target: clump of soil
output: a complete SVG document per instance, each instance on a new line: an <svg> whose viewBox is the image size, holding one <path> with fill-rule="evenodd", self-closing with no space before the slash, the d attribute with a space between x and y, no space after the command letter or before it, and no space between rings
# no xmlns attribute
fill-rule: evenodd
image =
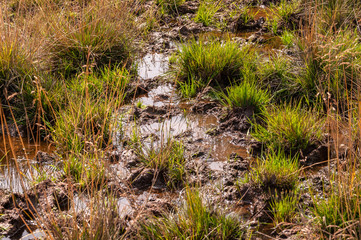
<svg viewBox="0 0 361 240"><path fill-rule="evenodd" d="M0 196L2 196L0 200L0 235L12 237L22 233L25 228L25 223L29 220L33 220L40 216L46 217L46 212L57 210L61 211L69 209L70 205L68 194L69 192L65 183L55 183L47 180L38 184L23 194L11 193L7 193L0 189Z"/></svg>
<svg viewBox="0 0 361 240"><path fill-rule="evenodd" d="M250 122L253 117L254 114L252 109L246 109L236 108L232 110L230 110L227 114L227 115L220 119L220 123L219 128L218 127L219 132L237 132L246 133L251 126Z"/></svg>

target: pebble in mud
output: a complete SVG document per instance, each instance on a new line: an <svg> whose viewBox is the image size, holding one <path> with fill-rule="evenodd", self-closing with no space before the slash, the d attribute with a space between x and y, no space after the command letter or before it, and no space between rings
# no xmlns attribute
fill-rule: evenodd
<svg viewBox="0 0 361 240"><path fill-rule="evenodd" d="M157 189L162 189L166 188L166 183L164 182L164 178L162 173L157 173L152 169L145 168L141 168L136 170L129 176L127 180L130 184L131 186L140 190L144 190L149 188L151 187Z"/></svg>
<svg viewBox="0 0 361 240"><path fill-rule="evenodd" d="M34 158L34 160L38 162L39 163L51 163L55 161L56 157L54 154L50 154L46 152L40 151L39 150Z"/></svg>
<svg viewBox="0 0 361 240"><path fill-rule="evenodd" d="M182 15L183 14L192 13L196 13L198 9L199 5L199 3L195 1L186 1L185 3L179 6L177 10L178 10L178 13Z"/></svg>
<svg viewBox="0 0 361 240"><path fill-rule="evenodd" d="M161 217L166 212L170 212L174 210L174 207L170 200L166 199L154 199L153 201L149 201L145 206L145 207L147 214L143 214L146 216L149 214L150 214L157 217Z"/></svg>

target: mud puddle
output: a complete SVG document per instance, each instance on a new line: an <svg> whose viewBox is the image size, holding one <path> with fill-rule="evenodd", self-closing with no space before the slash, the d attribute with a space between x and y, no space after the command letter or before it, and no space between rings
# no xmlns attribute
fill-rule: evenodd
<svg viewBox="0 0 361 240"><path fill-rule="evenodd" d="M128 131L126 135L131 138L135 133L142 137L142 144L144 144L144 148L149 150L158 148L172 138L178 139L186 143L189 143L192 154L201 155L202 159L212 162L223 161L228 161L230 154L237 154L243 157L248 156L245 148L232 144L232 136L225 135L217 136L211 136L206 132L213 129L218 125L217 119L214 115L192 114L181 114L179 115L172 116L162 121L147 123L139 126L135 123Z"/></svg>
<svg viewBox="0 0 361 240"><path fill-rule="evenodd" d="M31 141L27 138L14 137L4 136L0 136L0 189L8 189L14 192L22 193L26 189L29 187L29 180L31 181L43 171L45 171L47 167L43 169L43 165L38 163L34 159L38 151L47 152L51 152L55 149L48 144L44 142L36 143Z"/></svg>
<svg viewBox="0 0 361 240"><path fill-rule="evenodd" d="M144 108L149 106L163 109L165 113L162 120L155 120L140 124L128 122L122 124L127 127L125 135L130 138L134 137L141 138L145 149L149 150L159 148L168 141L168 139L174 138L186 143L186 147L190 147L189 151L193 154L199 155L204 160L214 162L211 167L217 170L221 168L216 162L220 162L228 160L231 154L237 154L246 158L247 153L245 148L232 144L232 136L225 135L213 136L207 134L207 131L214 129L218 126L218 122L217 117L211 114L196 114L189 112L190 104L181 101L180 97L177 93L175 87L171 84L162 84L143 95L133 101L133 104ZM143 79L152 77L155 78L165 73L168 69L168 58L162 54L148 54L140 61L139 74ZM167 115L173 110L170 108L177 108L180 113Z"/></svg>
<svg viewBox="0 0 361 240"><path fill-rule="evenodd" d="M259 34L259 31L245 31L234 33L225 32L221 32L215 31L217 32L208 32L200 35L205 39L210 38L217 38L223 40L232 40L238 42L239 39L242 39L243 42L253 43L254 42L258 42L258 44L253 47L257 49L258 53L259 52L266 55L274 53L283 49L283 44L281 38L270 33L265 33Z"/></svg>
<svg viewBox="0 0 361 240"><path fill-rule="evenodd" d="M261 18L262 16L265 20L266 19L273 16L275 11L270 8L264 6L260 6L258 7L253 7L249 8L249 12L248 10L249 15L253 16L255 20L257 20Z"/></svg>
<svg viewBox="0 0 361 240"><path fill-rule="evenodd" d="M156 77L161 75L168 71L168 58L166 55L158 53L149 53L151 54L146 54L141 60L139 63L138 70L138 75L143 79L147 79Z"/></svg>
<svg viewBox="0 0 361 240"><path fill-rule="evenodd" d="M146 94L139 96L134 102L135 104L140 103L141 106L150 106L161 107L171 105L175 105L179 104L180 100L180 98L176 95L176 91L174 87L170 84L166 84L164 85L158 86L157 88L153 89Z"/></svg>

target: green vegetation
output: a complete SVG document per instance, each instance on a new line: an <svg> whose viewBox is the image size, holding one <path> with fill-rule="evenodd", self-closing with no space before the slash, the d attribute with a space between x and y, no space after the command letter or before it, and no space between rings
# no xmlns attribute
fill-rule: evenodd
<svg viewBox="0 0 361 240"><path fill-rule="evenodd" d="M72 181L78 184L79 188L90 187L88 188L96 187L104 185L105 179L105 169L104 164L101 160L101 154L93 155L87 154L89 155L82 155L78 157L74 156L67 156L67 160L64 160L64 165L63 170L66 177L70 177Z"/></svg>
<svg viewBox="0 0 361 240"><path fill-rule="evenodd" d="M135 143L137 155L140 157L140 160L144 166L154 169L165 179L167 184L169 188L176 188L183 185L183 180L184 182L186 172L185 167L185 163L184 148L182 143L169 138L166 143L160 143L161 146L151 146L148 150L143 144L139 142ZM134 137L134 141L142 141L138 138Z"/></svg>
<svg viewBox="0 0 361 240"><path fill-rule="evenodd" d="M287 102L294 94L294 84L296 76L292 71L292 65L291 60L287 57L283 55L276 55L274 56L270 56L268 60L263 61L260 65L258 69L258 78L260 83L262 87L269 90L272 94L272 98L276 101L283 102Z"/></svg>
<svg viewBox="0 0 361 240"><path fill-rule="evenodd" d="M0 82L1 104L9 117L13 114L17 122L21 124L27 123L23 112L29 112L30 117L32 120L35 114L34 112L36 108L33 104L35 97L34 90L36 89L33 83L34 79L35 69L33 64L34 56L30 49L25 48L22 44L23 44L19 38L19 33L14 30L14 34L1 26L0 31L2 38L0 41Z"/></svg>
<svg viewBox="0 0 361 240"><path fill-rule="evenodd" d="M138 101L137 103L136 101L136 107L141 108L142 109L146 107L143 103L142 101Z"/></svg>
<svg viewBox="0 0 361 240"><path fill-rule="evenodd" d="M271 8L272 14L268 15L267 18L267 26L273 34L278 35L280 30L281 32L284 30L288 29L293 30L297 30L299 22L298 23L296 19L292 19L292 17L295 17L301 10L301 5L302 5L300 0L283 0L279 1L275 4L271 3L270 10Z"/></svg>
<svg viewBox="0 0 361 240"><path fill-rule="evenodd" d="M0 198L0 230L0 236L14 226L26 225L30 215L48 239L232 239L251 238L244 229L245 224L259 224L258 232L264 231L263 223L272 221L275 226L272 237L281 238L278 231L290 226L293 231L306 226L297 236L315 239L361 239L360 168L361 104L360 100L361 72L361 2L354 0L289 0L254 2L251 8L249 1L179 0L101 0L9 0L0 2L0 109L1 135L10 134L0 140L0 178L10 181L19 177L23 192L8 187L16 204ZM172 55L169 73L151 81L140 79L135 68L140 56L152 52ZM175 94L157 92L154 106L146 106L137 98L139 94L165 83L174 83L186 101ZM153 177L167 184L163 189L158 185L143 191L131 182L134 173L147 171L144 180ZM242 149L241 144L251 148L254 155L219 164L224 167L214 171L212 164L227 154L231 158ZM168 135L147 131L163 121L174 121L181 125L169 127ZM40 159L33 156L38 150L53 152L55 157ZM129 213L120 206L124 196L129 203ZM84 209L78 210L76 204L84 194ZM255 115L246 124L244 120L252 110ZM52 204L58 200L64 200L63 206ZM0 194L11 195L1 189ZM19 207L21 211L10 216ZM19 138L22 133L28 138ZM48 148L42 145L47 140ZM131 130L132 118L135 125Z"/></svg>
<svg viewBox="0 0 361 240"><path fill-rule="evenodd" d="M119 107L122 102L126 85L129 81L129 73L124 69L117 69L113 70L105 69L99 75L86 75L72 80L69 85L68 95L64 97L65 107L59 111L56 117L56 122L54 126L49 126L52 130L54 140L63 153L67 151L75 153L81 152L84 149L104 146L111 143L112 130L114 118L113 113Z"/></svg>
<svg viewBox="0 0 361 240"><path fill-rule="evenodd" d="M292 1L285 0L281 0L277 6L273 5L271 5L271 9L275 9L275 12L274 12L279 19L280 20L286 23L289 21L291 16L296 13L296 12L299 8L300 0L290 0Z"/></svg>
<svg viewBox="0 0 361 240"><path fill-rule="evenodd" d="M120 239L124 237L125 232L125 225L123 220L119 218L118 211L119 213L119 207L115 198L109 194L105 195L100 193L91 197L91 202L88 207L89 215L92 216L89 221L83 218L79 220L79 225L74 224L71 218L76 218L76 216L68 215L61 216L60 220L56 222L52 221L47 221L46 226L53 231L51 237L58 240L65 239L97 239L101 240L114 239ZM73 215L77 215L74 212Z"/></svg>
<svg viewBox="0 0 361 240"><path fill-rule="evenodd" d="M223 100L229 107L235 108L252 109L254 113L258 114L264 111L267 105L270 101L270 97L267 91L262 90L257 87L255 83L250 83L247 81L243 81L240 85L234 86L227 88L227 94L222 94L221 97L225 100Z"/></svg>
<svg viewBox="0 0 361 240"><path fill-rule="evenodd" d="M219 3L215 2L209 2L206 0L204 1L202 1L199 7L196 15L194 20L197 22L203 23L204 26L209 26L213 21L213 17L214 15L218 10L220 8Z"/></svg>
<svg viewBox="0 0 361 240"><path fill-rule="evenodd" d="M252 177L253 181L259 184L264 188L278 189L283 190L290 190L295 188L298 182L298 172L299 168L298 157L292 157L288 156L281 150L269 150L271 151L262 158L264 159L258 159L256 166L253 170Z"/></svg>
<svg viewBox="0 0 361 240"><path fill-rule="evenodd" d="M197 41L193 40L187 44L183 45L182 49L178 54L177 65L176 70L179 77L180 85L185 84L191 85L194 87L187 87L187 89L202 88L208 85L217 86L221 85L222 86L229 85L233 80L237 80L249 71L251 71L250 68L254 68L256 56L249 46L240 47L236 42L226 41L223 43L213 40L206 42L202 40Z"/></svg>
<svg viewBox="0 0 361 240"><path fill-rule="evenodd" d="M196 97L197 94L199 89L200 89L200 82L192 77L191 77L184 81L179 81L178 83L180 90L180 92L184 98L189 98Z"/></svg>
<svg viewBox="0 0 361 240"><path fill-rule="evenodd" d="M160 7L160 11L162 15L166 14L170 14L170 15L174 14L178 14L178 7L184 3L186 1L184 0L156 0L157 5Z"/></svg>
<svg viewBox="0 0 361 240"><path fill-rule="evenodd" d="M248 6L243 7L240 11L240 15L239 18L244 24L246 24L255 19L255 14L257 13L250 10L252 9Z"/></svg>
<svg viewBox="0 0 361 240"><path fill-rule="evenodd" d="M288 48L290 48L294 46L295 39L295 35L292 32L288 31L284 31L281 36L280 35L283 44Z"/></svg>
<svg viewBox="0 0 361 240"><path fill-rule="evenodd" d="M293 193L284 194L280 194L280 197L276 194L274 198L275 198L271 204L271 208L273 213L274 224L277 225L281 223L285 223L294 222L296 217L298 208L299 196L297 196L297 193Z"/></svg>
<svg viewBox="0 0 361 240"><path fill-rule="evenodd" d="M355 26L357 19L360 15L361 10L361 6L360 2L351 0L344 0L346 1L338 0L328 0L323 2L323 4L319 1L307 1L307 7L313 9L307 12L314 20L318 25L319 29L324 33L327 31L336 31L348 29Z"/></svg>
<svg viewBox="0 0 361 240"><path fill-rule="evenodd" d="M151 218L142 223L139 232L140 237L146 239L206 239L204 238L213 239L239 239L244 233L238 220L219 212L216 210L206 205L203 201L198 190L192 190L187 187L186 192L185 200L178 210L176 214L166 215L160 218Z"/></svg>
<svg viewBox="0 0 361 240"><path fill-rule="evenodd" d="M358 77L360 73L358 66L360 61L359 55L361 52L361 44L358 43L358 37L355 33L348 31L341 31L336 33L324 40L317 41L317 47L308 46L309 43L304 42L301 47L304 51L309 53L304 55L303 59L305 63L305 67L298 81L301 91L307 91L309 95L306 96L312 100L317 93L326 99L328 94L333 99L337 100L341 105L346 103L348 98L355 98L353 91L358 84Z"/></svg>
<svg viewBox="0 0 361 240"><path fill-rule="evenodd" d="M131 61L131 37L128 33L127 29L130 25L122 17L123 13L120 3L113 3L112 6L105 6L101 4L95 4L79 13L76 19L61 15L54 19L51 26L51 40L53 43L50 48L50 61L52 64L52 70L58 72L67 78L83 71L89 71L89 68L101 69L105 66L109 65L114 66L130 65Z"/></svg>
<svg viewBox="0 0 361 240"><path fill-rule="evenodd" d="M275 149L282 148L294 154L301 150L305 150L323 139L322 132L323 134L323 122L315 112L302 109L300 106L288 105L281 107L277 107L264 112L264 123L254 123L253 126L252 136L264 143L268 146Z"/></svg>
<svg viewBox="0 0 361 240"><path fill-rule="evenodd" d="M326 198L314 198L314 213L317 218L316 219L323 236L326 238L331 236L335 237L348 236L352 238L359 238L361 227L359 220L361 212L360 211L361 207L360 196L360 188L358 184L356 186L349 182L352 178L350 179L347 177L338 180L334 188L333 187ZM358 177L353 180L359 181Z"/></svg>

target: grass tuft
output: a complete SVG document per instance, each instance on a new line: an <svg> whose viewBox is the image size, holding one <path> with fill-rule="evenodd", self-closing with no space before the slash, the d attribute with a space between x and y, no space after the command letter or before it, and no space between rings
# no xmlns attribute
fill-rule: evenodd
<svg viewBox="0 0 361 240"><path fill-rule="evenodd" d="M161 15L168 14L172 15L177 14L178 14L178 7L184 3L186 1L184 0L156 0L156 4L160 7L160 11Z"/></svg>
<svg viewBox="0 0 361 240"><path fill-rule="evenodd" d="M105 66L130 66L131 62L131 37L128 31L131 27L128 21L123 17L125 13L121 11L123 8L115 1L105 4L103 3L93 4L87 8L83 8L82 12L73 17L69 17L59 14L51 22L51 44L49 49L50 53L50 62L52 66L52 70L62 75L67 79L86 70L86 68L101 69Z"/></svg>
<svg viewBox="0 0 361 240"><path fill-rule="evenodd" d="M220 7L219 3L215 3L204 1L202 1L199 7L194 20L196 22L203 23L204 26L209 26L213 21L213 17Z"/></svg>
<svg viewBox="0 0 361 240"><path fill-rule="evenodd" d="M248 81L244 81L239 85L238 85L227 88L227 94L221 94L224 103L233 108L252 109L255 114L258 114L264 111L267 105L270 101L270 97L267 91L262 90L257 87L255 83L249 83Z"/></svg>
<svg viewBox="0 0 361 240"><path fill-rule="evenodd" d="M282 41L283 45L284 45L288 48L292 48L294 45L295 39L295 35L290 31L284 31L280 37Z"/></svg>
<svg viewBox="0 0 361 240"><path fill-rule="evenodd" d="M253 129L252 136L258 140L264 143L268 146L275 149L284 148L286 151L294 154L300 151L303 151L322 140L323 138L322 132L323 128L323 121L315 112L301 109L300 105L296 106L290 105L286 105L282 107L277 107L268 111L264 112L264 124L256 123L253 124Z"/></svg>
<svg viewBox="0 0 361 240"><path fill-rule="evenodd" d="M184 154L184 147L182 143L171 139L169 139L166 143L157 148L152 146L150 149L146 149L141 143L136 144L137 148L137 153L140 157L141 162L147 167L154 169L165 178L165 180L169 188L173 189L178 187L182 185L185 178L185 164L186 160Z"/></svg>
<svg viewBox="0 0 361 240"><path fill-rule="evenodd" d="M98 75L94 74L90 75L85 75L79 78L74 78L69 84L69 89L64 101L64 107L60 109L56 117L56 121L54 126L49 126L52 130L52 136L59 149L64 153L70 152L77 153L85 149L100 148L111 143L114 124L114 114L116 109L122 104L124 97L124 92L130 76L126 69L117 69L113 70L105 69Z"/></svg>
<svg viewBox="0 0 361 240"><path fill-rule="evenodd" d="M258 159L256 166L254 169L254 175L252 175L253 181L260 184L264 188L268 189L291 190L295 188L298 182L298 167L299 169L298 157L290 157L286 155L284 151L280 150L270 150L270 152L264 156L263 160Z"/></svg>
<svg viewBox="0 0 361 240"><path fill-rule="evenodd" d="M273 220L275 225L277 225L281 223L287 223L294 222L297 212L299 197L296 193L281 193L278 197L277 193L274 197L274 199L271 203L271 207L273 214Z"/></svg>
<svg viewBox="0 0 361 240"><path fill-rule="evenodd" d="M205 205L197 189L195 190L186 189L186 195L185 200L178 210L177 215L173 214L164 214L164 216L160 218L151 218L145 221L141 224L141 228L139 232L140 238L145 239L195 239L193 240L202 239L239 239L244 233L239 221L230 216L226 216L216 210Z"/></svg>
<svg viewBox="0 0 361 240"><path fill-rule="evenodd" d="M238 44L230 41L226 41L223 43L213 40L206 42L202 40L197 41L193 40L187 44L183 45L182 50L178 53L177 66L177 70L180 82L186 83L187 82L197 86L197 88L202 88L208 85L219 86L229 85L232 81L242 77L242 69L246 67L245 71L250 68L254 68L256 56L249 46L239 47ZM197 84L193 83L197 80Z"/></svg>
<svg viewBox="0 0 361 240"><path fill-rule="evenodd" d="M346 236L351 239L359 239L361 235L361 225L359 220L361 216L361 205L360 196L361 190L359 184L358 185L359 177L354 178L354 183L350 182L349 179L341 178L334 182L334 186L325 198L319 198L313 197L314 208L313 211L316 217L316 222L323 237L337 239L342 238Z"/></svg>

